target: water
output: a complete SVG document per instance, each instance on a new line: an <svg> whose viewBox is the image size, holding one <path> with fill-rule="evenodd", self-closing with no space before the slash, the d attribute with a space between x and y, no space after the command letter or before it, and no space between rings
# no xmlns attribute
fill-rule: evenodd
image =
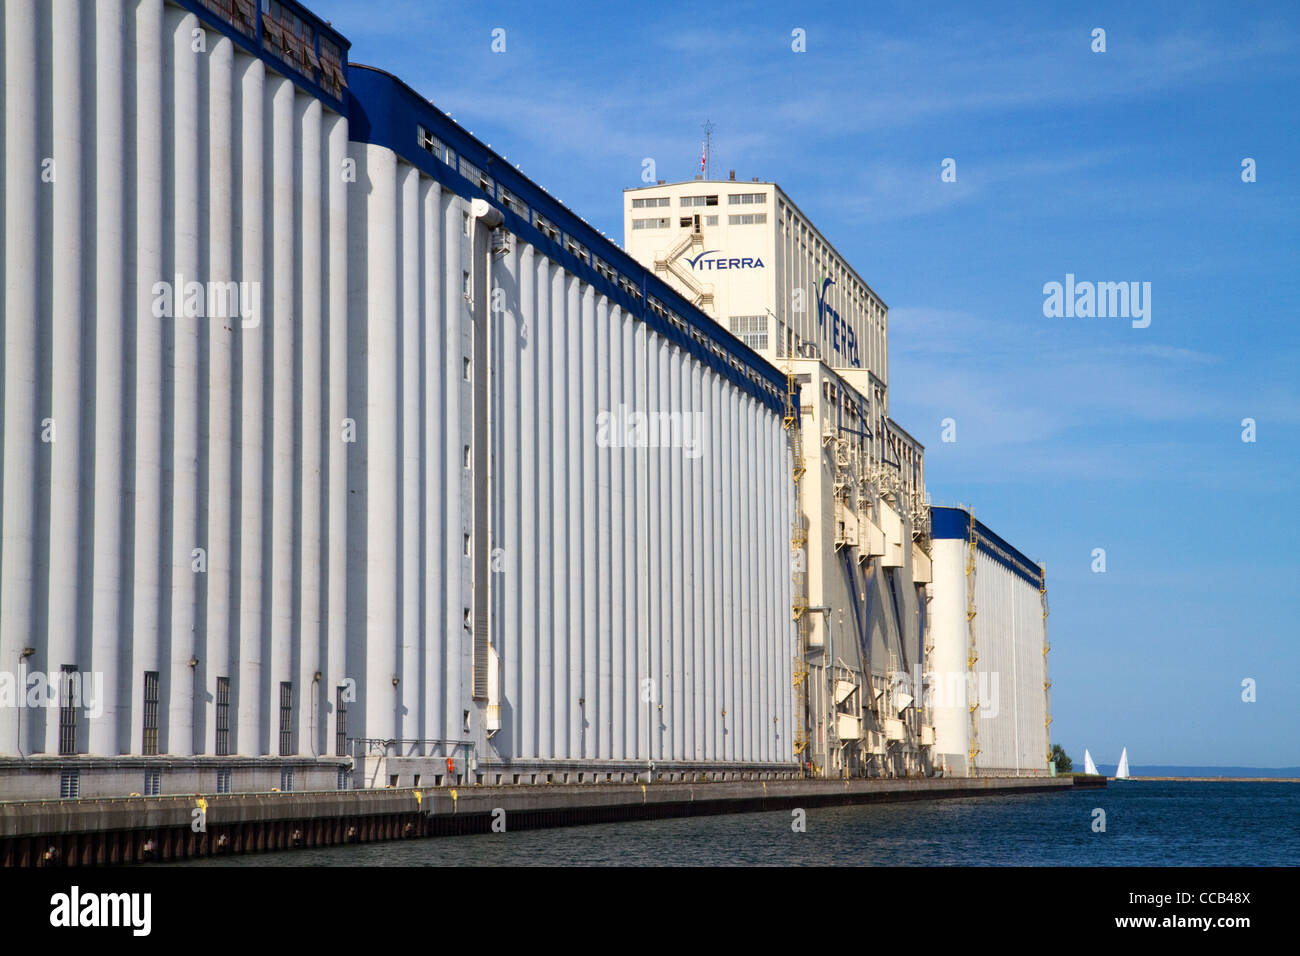
<svg viewBox="0 0 1300 956"><path fill-rule="evenodd" d="M806 833L792 832L790 811L651 821L430 839L205 859L177 865L220 866L357 866L580 865L645 866L808 865L1247 866L1300 864L1300 784L1156 782L1134 781L1096 790L808 810ZM1106 810L1106 832L1093 832L1094 807Z"/></svg>

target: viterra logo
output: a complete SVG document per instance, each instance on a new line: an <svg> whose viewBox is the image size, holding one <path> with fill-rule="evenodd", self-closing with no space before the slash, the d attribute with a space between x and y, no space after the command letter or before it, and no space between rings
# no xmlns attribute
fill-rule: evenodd
<svg viewBox="0 0 1300 956"><path fill-rule="evenodd" d="M854 331L826 301L825 297L827 288L835 283L831 277L824 277L818 291L818 315L819 329L823 329L829 316L831 327L831 344L834 351L843 355L852 367L860 367L856 337Z"/></svg>
<svg viewBox="0 0 1300 956"><path fill-rule="evenodd" d="M694 257L685 257L692 268L700 271L754 268L765 268L760 258L755 257L731 258L718 257L714 255L722 250L708 250Z"/></svg>

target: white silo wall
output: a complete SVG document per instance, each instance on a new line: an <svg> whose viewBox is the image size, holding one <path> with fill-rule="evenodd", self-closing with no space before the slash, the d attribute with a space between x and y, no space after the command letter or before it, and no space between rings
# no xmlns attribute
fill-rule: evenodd
<svg viewBox="0 0 1300 956"><path fill-rule="evenodd" d="M933 578L930 590L929 621L933 646L930 661L931 690L929 711L935 728L935 742L932 752L934 764L945 773L966 774L970 733L967 705L968 641L964 566L968 552L967 544L959 539L935 539L932 543Z"/></svg>
<svg viewBox="0 0 1300 956"><path fill-rule="evenodd" d="M1032 567L1021 555L1010 555L976 522L978 544L971 567L970 532L955 538L946 529L933 541L934 575L931 587L932 678L935 683L932 710L936 735L935 751L955 775L967 773L971 744L978 751L973 762L977 774L1046 774L1049 748L1046 713L1043 596L1037 583L1028 580ZM970 666L970 619L974 623L976 661ZM960 512L962 529L968 528L966 513ZM967 589L974 580L973 608ZM975 727L968 707L975 705ZM1024 573L1012 570L1013 563Z"/></svg>
<svg viewBox="0 0 1300 956"><path fill-rule="evenodd" d="M779 417L679 349L519 236L487 266L487 231L475 223L465 235L467 203L383 148L353 143L350 149L370 188L352 193L354 253L369 269L354 273L351 294L353 337L363 328L367 370L368 420L355 452L365 460L368 581L371 668L390 668L415 640L433 657L419 670L403 669L403 701L426 701L424 721L401 726L402 738L460 739L463 710L474 711L462 608L469 608L472 562L460 545L473 526L471 487L485 476L466 474L461 453L472 437L465 427L451 435L448 423L472 423L472 394L459 363L471 350L476 301L488 293L487 268L501 309L491 315L490 636L500 660L502 727L490 743L490 759L517 763L622 761L787 763L793 760L790 687L793 638L786 557L791 505L787 440ZM424 435L423 464L439 492L418 555L445 547L445 566L427 561L425 584L437 601L420 594L402 561L420 528L419 488L396 471L417 468L419 436ZM683 447L633 448L616 437L619 408L681 415ZM395 628L398 612L414 623L438 607L451 613L393 646L377 647L376 630ZM367 711L366 737L397 735L388 710L373 704ZM460 287L466 270L474 278L468 301Z"/></svg>
<svg viewBox="0 0 1300 956"><path fill-rule="evenodd" d="M293 683L292 755L333 752L324 723L332 688L350 675L342 651L346 490L335 413L336 384L346 390L346 193L337 182L348 122L213 29L195 49L196 14L164 0L20 1L3 5L5 296L2 523L0 546L0 672L55 675L67 664L101 681L100 716L78 718L76 747L83 755L141 754L144 748L144 674L158 672L158 751L179 757L215 753L214 705L217 677L231 679L231 754L279 755L280 682ZM59 753L59 709L0 706L0 753ZM248 283L250 314L207 314L209 283ZM200 315L180 313L192 283L200 283ZM158 283L171 287L170 315L163 308Z"/></svg>
<svg viewBox="0 0 1300 956"><path fill-rule="evenodd" d="M384 147L355 142L337 101L310 92L181 5L163 0L6 0L0 22L3 105L4 338L0 515L0 672L56 674L67 665L99 681L101 714L77 718L75 754L145 755L155 712L159 756L334 756L337 736L398 741L401 753L443 759L454 744L471 743L478 758L523 765L793 765L795 640L789 560L793 506L790 453L780 414L737 383L754 370L716 340L693 352L626 309L646 299L645 279L621 264L638 295L618 304L525 235L497 252L466 198ZM59 709L0 706L0 755L59 753ZM628 412L670 415L679 429L657 447L636 447L600 431ZM474 695L475 588L500 667L499 700ZM229 681L228 734L219 746L216 699ZM355 692L342 725L336 702L340 686ZM237 295L214 315L213 286ZM144 701L147 673L157 673L157 703ZM503 295L500 311L485 310L494 289ZM697 342L721 334L700 324ZM498 705L501 728L486 735Z"/></svg>

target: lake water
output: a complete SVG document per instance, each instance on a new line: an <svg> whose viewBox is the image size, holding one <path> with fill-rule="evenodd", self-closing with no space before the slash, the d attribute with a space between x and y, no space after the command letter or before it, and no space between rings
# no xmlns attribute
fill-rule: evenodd
<svg viewBox="0 0 1300 956"><path fill-rule="evenodd" d="M806 833L792 832L790 811L649 821L418 840L205 859L177 864L196 866L399 866L548 865L655 866L807 865L1248 866L1300 865L1300 783L1222 783L1134 781L1111 785L1105 790L930 801L809 810ZM1096 808L1105 810L1105 832L1093 832Z"/></svg>

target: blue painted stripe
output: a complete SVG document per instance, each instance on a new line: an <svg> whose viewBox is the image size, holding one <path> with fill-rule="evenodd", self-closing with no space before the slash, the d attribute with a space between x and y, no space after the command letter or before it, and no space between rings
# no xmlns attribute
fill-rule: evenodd
<svg viewBox="0 0 1300 956"><path fill-rule="evenodd" d="M351 140L387 148L462 198L486 200L501 211L509 229L654 330L778 414L785 412L786 378L781 372L613 243L393 75L371 67L352 65L349 70L348 111ZM465 159L556 227L562 235L558 242L459 172L459 158ZM640 301L566 248L566 238L578 242L641 291ZM458 162L456 170L423 148L418 141L418 127L423 127L455 152ZM649 306L652 298L681 320L682 329Z"/></svg>
<svg viewBox="0 0 1300 956"><path fill-rule="evenodd" d="M1037 564L963 509L943 507L931 507L931 539L951 539L970 540L972 524L979 537L981 551L1037 588L1041 587L1043 582L1042 572Z"/></svg>

